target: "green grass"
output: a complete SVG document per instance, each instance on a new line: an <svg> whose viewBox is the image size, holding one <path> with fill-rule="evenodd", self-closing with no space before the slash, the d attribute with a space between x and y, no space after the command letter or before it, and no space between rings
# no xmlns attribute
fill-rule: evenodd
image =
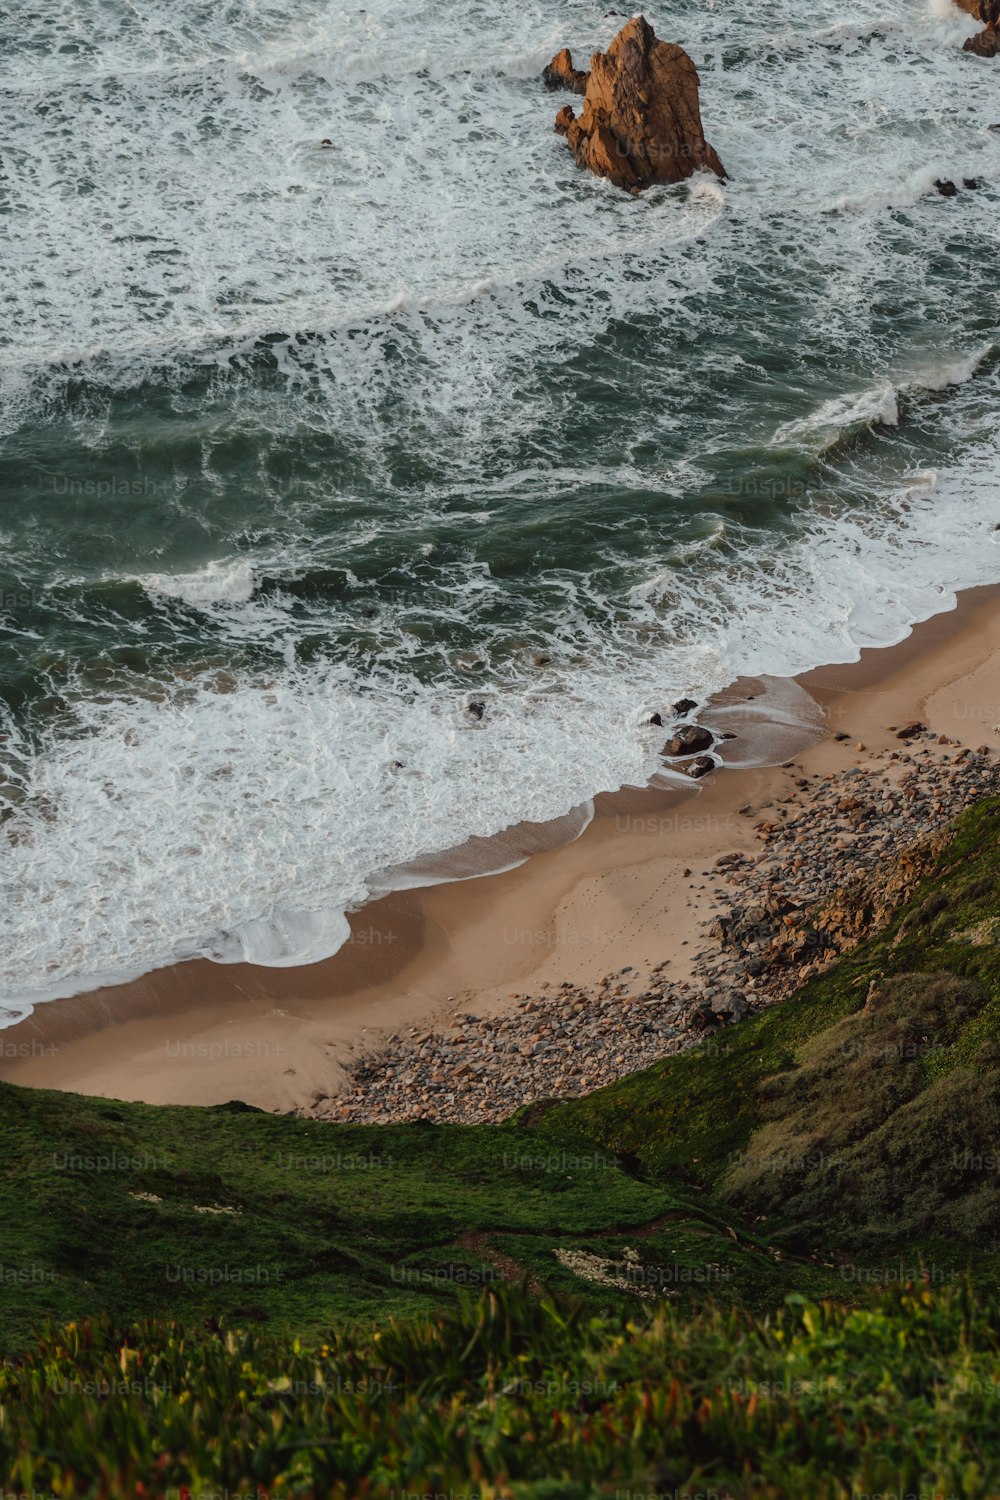
<svg viewBox="0 0 1000 1500"><path fill-rule="evenodd" d="M393 1475L403 1488L455 1489L462 1466L500 1494L599 1495L604 1481L654 1494L693 1478L723 1476L731 1494L842 1494L813 1487L830 1434L850 1435L846 1473L866 1492L942 1482L959 1495L1000 1493L978 1432L960 1436L961 1417L995 1421L953 1390L966 1355L993 1361L1000 1232L1000 802L991 799L966 814L911 901L879 932L787 1001L681 1055L580 1100L542 1102L501 1126L362 1127L299 1121L231 1105L216 1109L158 1108L0 1086L1 1337L9 1392L0 1423L9 1475L34 1491L118 1497L139 1475L155 1495L171 1473L219 1484L323 1481L316 1493L381 1494ZM635 1388L598 1421L566 1404L554 1436L535 1404L499 1399L476 1382L506 1380L513 1327L524 1359L549 1359L554 1378L643 1353L660 1372L641 1402ZM857 1359L872 1391L843 1408L823 1397L755 1404L753 1424L731 1394L699 1406L704 1381L716 1392L734 1349L765 1385L786 1337L845 1380ZM324 1345L379 1371L384 1339L399 1347L407 1394L398 1410L339 1387L337 1401L291 1403L273 1383ZM166 1348L176 1370L153 1400L126 1392L102 1403L50 1371L160 1361ZM674 1411L657 1417L671 1435L658 1471L644 1445L646 1400L663 1401L669 1350L685 1349ZM233 1427L234 1458L224 1457L219 1414L243 1387L244 1356L253 1380L253 1412ZM881 1393L856 1330L894 1349ZM933 1296L894 1297L865 1310L872 1287L911 1280ZM210 1364L214 1383L192 1419L190 1360ZM107 1477L86 1446L108 1422ZM928 1359L948 1396L910 1383ZM44 1321L77 1327L35 1344L32 1328ZM584 1488L519 1489L540 1474ZM480 1351L467 1370L448 1339ZM77 1445L80 1480L59 1477ZM149 1468L158 1444L171 1456L162 1474ZM158 1319L157 1330L120 1331L138 1319ZM960 1348L959 1330L975 1326L978 1343ZM861 911L870 897L861 885L848 898ZM335 1454L341 1492L324 1478ZM912 1463L901 1432L917 1434ZM773 1465L762 1448L780 1437Z"/></svg>
<svg viewBox="0 0 1000 1500"><path fill-rule="evenodd" d="M936 868L884 932L866 942L788 1000L715 1037L699 1047L579 1100L556 1103L544 1116L547 1129L586 1135L607 1149L627 1154L654 1180L683 1181L690 1187L711 1193L763 1124L774 1079L798 1068L822 1034L863 1010L871 984L904 976L949 975L967 982L976 991L976 1002L940 1047L930 1047L914 1068L920 1085L963 1067L988 1078L995 1067L990 1051L1000 1038L1000 800L988 799L962 817ZM831 1096L840 1096L851 1067L846 1052L843 1067L829 1082ZM998 930L992 937L983 931L996 921Z"/></svg>
<svg viewBox="0 0 1000 1500"><path fill-rule="evenodd" d="M0 1373L0 1467L26 1493L122 1500L190 1494L400 1500L400 1496L515 1497L519 1500L592 1500L610 1496L694 1494L745 1497L959 1496L974 1500L1000 1493L1000 1306L980 1306L960 1287L941 1292L897 1290L855 1309L793 1298L768 1320L714 1307L684 1316L667 1307L636 1319L591 1315L584 1306L537 1299L515 1289L492 1291L446 1311L364 1334L341 1330L312 1352L262 1332L195 1334L168 1323L115 1329L105 1322L48 1333L24 1360Z"/></svg>
<svg viewBox="0 0 1000 1500"><path fill-rule="evenodd" d="M3 1308L4 1337L16 1343L39 1316L63 1319L107 1311L117 1317L236 1317L247 1323L275 1322L303 1333L324 1331L334 1318L418 1311L492 1277L491 1268L456 1244L464 1232L502 1230L530 1241L539 1236L587 1234L643 1224L674 1202L667 1190L650 1190L619 1169L612 1154L579 1151L585 1170L538 1170L534 1132L411 1126L391 1128L337 1127L248 1111L146 1107L9 1087L0 1088L0 1140L4 1163L0 1199L4 1225L4 1278L20 1294Z"/></svg>

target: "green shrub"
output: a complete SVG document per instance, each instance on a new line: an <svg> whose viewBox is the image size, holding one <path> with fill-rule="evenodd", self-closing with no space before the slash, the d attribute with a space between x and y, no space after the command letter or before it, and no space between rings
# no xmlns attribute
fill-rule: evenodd
<svg viewBox="0 0 1000 1500"><path fill-rule="evenodd" d="M579 1304L539 1300L515 1289L495 1291L436 1315L366 1333L348 1329L309 1349L252 1332L197 1333L169 1323L116 1328L105 1320L47 1332L31 1353L0 1371L0 1470L8 1486L28 1493L121 1500L224 1490L231 1496L320 1497L343 1500L431 1493L480 1497L609 1496L618 1493L711 1492L727 1496L835 1497L892 1492L987 1497L1000 1486L1000 1309L957 1287L943 1292L902 1287L859 1308L793 1298L769 1320L709 1307L689 1316L663 1306L638 1319L592 1316Z"/></svg>

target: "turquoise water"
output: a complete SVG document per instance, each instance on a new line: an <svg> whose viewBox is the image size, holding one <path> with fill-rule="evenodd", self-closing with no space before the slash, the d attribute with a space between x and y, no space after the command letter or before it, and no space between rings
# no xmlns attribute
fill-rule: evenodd
<svg viewBox="0 0 1000 1500"><path fill-rule="evenodd" d="M446 8L384 0L362 12L312 4L224 7L63 0L40 13L16 3L0 20L0 265L0 862L4 888L0 989L9 1010L194 954L291 964L332 952L345 935L344 911L393 884L401 865L525 820L582 819L595 792L645 780L661 765L662 740L646 721L682 693L703 697L744 672L783 674L893 640L968 584L996 580L999 131L995 68L960 51L972 24L942 3L647 8L658 34L687 45L701 70L704 126L731 174L630 198L578 172L551 126L557 103L537 78L552 51L606 45L616 24L599 5L460 3ZM936 176L980 181L948 201L932 191Z"/></svg>

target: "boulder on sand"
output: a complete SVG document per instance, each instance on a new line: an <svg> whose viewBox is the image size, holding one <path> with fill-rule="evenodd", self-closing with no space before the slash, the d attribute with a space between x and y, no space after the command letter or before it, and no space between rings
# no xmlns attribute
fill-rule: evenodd
<svg viewBox="0 0 1000 1500"><path fill-rule="evenodd" d="M705 755L699 755L693 761L689 761L686 770L687 774L694 779L699 779L715 771L715 762L711 756Z"/></svg>
<svg viewBox="0 0 1000 1500"><path fill-rule="evenodd" d="M572 57L565 48L544 71L547 85L565 86L584 93L584 106L578 118L568 105L559 112L555 129L565 136L578 164L634 193L651 184L681 182L700 170L709 170L724 180L726 173L716 151L705 141L700 112L698 74L693 62L681 47L658 40L651 27L641 15L626 23L605 52L594 54L588 76L572 68ZM563 77L586 80L582 91L577 82L563 83Z"/></svg>
<svg viewBox="0 0 1000 1500"><path fill-rule="evenodd" d="M666 747L666 752L669 756L676 757L695 755L710 749L714 742L712 733L699 725L688 725L678 730Z"/></svg>

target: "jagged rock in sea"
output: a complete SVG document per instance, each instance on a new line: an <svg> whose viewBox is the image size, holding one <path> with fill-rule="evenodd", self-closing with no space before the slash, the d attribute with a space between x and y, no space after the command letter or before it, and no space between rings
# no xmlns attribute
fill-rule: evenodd
<svg viewBox="0 0 1000 1500"><path fill-rule="evenodd" d="M1000 37L996 26L987 26L983 31L967 39L964 45L964 50L983 57L992 58L996 56L1000 50Z"/></svg>
<svg viewBox="0 0 1000 1500"><path fill-rule="evenodd" d="M963 10L984 23L984 30L965 41L964 50L987 58L995 57L1000 50L1000 0L955 0L956 4Z"/></svg>
<svg viewBox="0 0 1000 1500"><path fill-rule="evenodd" d="M588 77L588 72L575 69L571 52L567 47L555 55L543 72L543 79L548 89L564 89L581 95L585 93Z"/></svg>
<svg viewBox="0 0 1000 1500"><path fill-rule="evenodd" d="M558 111L556 131L565 135L579 165L634 193L653 183L677 183L704 169L724 179L726 174L717 153L705 140L699 107L699 78L693 61L680 46L658 40L651 26L640 16L628 22L613 40L606 53L595 53L587 76L572 68L572 57L565 48L545 70L546 83L557 87L567 76L575 81L561 84L584 94L585 104L578 118L569 105ZM582 91L575 80L586 79Z"/></svg>

